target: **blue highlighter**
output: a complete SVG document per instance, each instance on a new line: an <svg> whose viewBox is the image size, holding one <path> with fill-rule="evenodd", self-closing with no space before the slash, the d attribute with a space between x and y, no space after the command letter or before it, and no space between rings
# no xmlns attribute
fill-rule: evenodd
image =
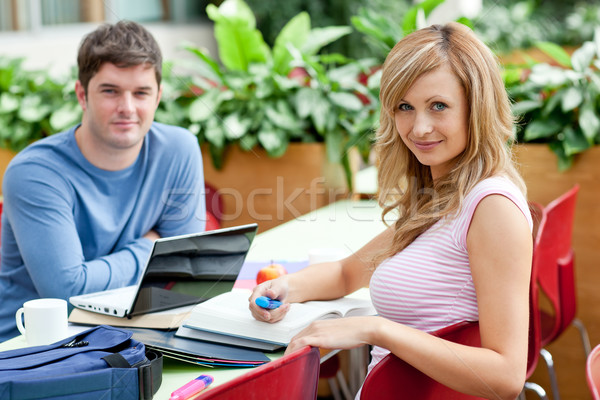
<svg viewBox="0 0 600 400"><path fill-rule="evenodd" d="M256 297L255 302L259 307L270 310L275 309L281 306L282 302L278 300L274 300L266 296L261 296L257 298Z"/></svg>

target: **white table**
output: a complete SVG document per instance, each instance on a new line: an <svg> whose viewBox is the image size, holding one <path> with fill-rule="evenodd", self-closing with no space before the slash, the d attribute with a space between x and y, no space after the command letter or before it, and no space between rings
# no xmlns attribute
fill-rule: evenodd
<svg viewBox="0 0 600 400"><path fill-rule="evenodd" d="M368 200L354 201L347 200L337 202L260 234L260 220L259 224L259 232L246 259L253 261L261 261L275 259L298 260L306 260L309 248L331 247L342 248L350 252L356 251L372 238L385 229L385 224L380 220L381 211L376 202ZM163 373L163 381L161 387L155 396L156 399L168 399L173 391L201 374L211 374L215 379L214 386L232 379L249 370L245 368L214 368L200 367L166 358ZM0 344L0 351L27 346L23 335ZM365 376L359 375L349 377L352 391L356 391ZM353 352L351 363L355 365L363 365L365 356L360 352ZM269 357L278 358L283 353L275 353Z"/></svg>

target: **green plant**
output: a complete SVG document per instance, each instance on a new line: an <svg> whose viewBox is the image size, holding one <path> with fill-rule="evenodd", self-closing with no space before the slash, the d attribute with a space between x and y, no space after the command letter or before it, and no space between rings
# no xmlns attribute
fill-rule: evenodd
<svg viewBox="0 0 600 400"><path fill-rule="evenodd" d="M379 11L366 7L362 7L358 10L358 14L351 18L352 25L360 32L364 34L367 44L372 47L380 59L384 60L388 53L399 40L406 35L420 28L424 27L426 23L426 19L434 9L446 0L425 0L405 9L407 10L402 16L401 23L398 23L398 16L383 13ZM470 21L466 18L461 18L457 21L471 26Z"/></svg>
<svg viewBox="0 0 600 400"><path fill-rule="evenodd" d="M596 28L594 40L586 42L570 55L558 45L548 42L540 42L535 45L555 60L554 64L546 63L538 63L526 68L524 82L515 82L514 76L507 83L509 91L515 102L513 112L521 118L517 133L518 142L547 142L558 157L559 170L564 170L570 167L575 155L600 142L600 28Z"/></svg>
<svg viewBox="0 0 600 400"><path fill-rule="evenodd" d="M284 154L290 142L325 142L329 161L343 163L347 173L348 182L351 186L348 151L355 146L365 158L371 146L372 129L377 119L377 75L368 79L377 63L374 59L353 60L339 54L318 54L322 47L351 32L351 27L339 26L312 28L309 15L304 12L299 13L282 28L272 47L268 46L256 26L255 18L249 7L241 0L226 0L219 7L208 5L207 14L214 23L214 31L219 53L219 62L204 50L188 45L188 50L197 56L196 72L189 80L179 79L171 87L170 93L176 96L170 106L166 104L157 114L157 119L171 117L173 111L168 108L181 107L185 109L187 120L180 123L197 134L200 143L208 143L214 165L221 168L224 153L228 146L238 144L243 150L250 150L256 146L262 146L270 156L277 157Z"/></svg>
<svg viewBox="0 0 600 400"><path fill-rule="evenodd" d="M0 146L16 151L21 150L33 141L60 131L74 124L80 120L81 112L73 91L74 81L72 77L56 78L52 77L45 71L29 71L23 68L23 58L14 58L0 57L0 127Z"/></svg>

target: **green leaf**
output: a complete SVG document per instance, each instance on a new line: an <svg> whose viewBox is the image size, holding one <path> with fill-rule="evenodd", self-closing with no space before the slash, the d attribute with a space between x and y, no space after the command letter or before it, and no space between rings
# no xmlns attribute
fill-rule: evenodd
<svg viewBox="0 0 600 400"><path fill-rule="evenodd" d="M207 15L215 22L214 29L214 35L216 39L219 51L219 56L221 61L228 69L246 71L248 70L248 65L253 62L267 62L271 56L269 47L265 42L260 31L256 29L256 23L254 15L248 6L242 0L225 0L218 9L212 5L207 6Z"/></svg>
<svg viewBox="0 0 600 400"><path fill-rule="evenodd" d="M275 40L273 48L273 58L274 70L282 75L286 75L291 69L290 63L292 57L288 49L288 44L292 44L295 48L300 48L306 43L310 33L311 27L310 17L308 13L304 12L301 12L289 21L282 29Z"/></svg>
<svg viewBox="0 0 600 400"><path fill-rule="evenodd" d="M235 112L228 115L223 119L223 127L226 138L232 140L238 139L244 136L247 132L251 124L251 120L242 116L239 112Z"/></svg>
<svg viewBox="0 0 600 400"><path fill-rule="evenodd" d="M578 72L584 72L591 65L593 60L596 55L596 47L593 42L585 42L581 47L574 51L571 60L572 65L574 70Z"/></svg>
<svg viewBox="0 0 600 400"><path fill-rule="evenodd" d="M297 93L295 97L296 112L300 118L307 118L312 113L313 109L318 103L321 99L321 96L319 92L313 89L309 88L301 88Z"/></svg>
<svg viewBox="0 0 600 400"><path fill-rule="evenodd" d="M18 109L19 105L19 97L15 96L8 92L4 92L0 94L0 114L6 114L11 113Z"/></svg>
<svg viewBox="0 0 600 400"><path fill-rule="evenodd" d="M563 148L566 155L571 155L579 153L591 147L590 143L581 130L575 129L571 126L566 126L562 133L563 138Z"/></svg>
<svg viewBox="0 0 600 400"><path fill-rule="evenodd" d="M325 137L326 150L327 158L330 162L335 163L340 163L344 149L343 142L343 134L339 131L334 131L328 133Z"/></svg>
<svg viewBox="0 0 600 400"><path fill-rule="evenodd" d="M206 128L201 132L208 142L212 144L216 148L225 148L225 141L226 137L220 119L215 116L213 118L209 119L206 125Z"/></svg>
<svg viewBox="0 0 600 400"><path fill-rule="evenodd" d="M285 134L281 130L274 128L270 126L264 126L258 133L258 139L259 143L263 146L269 155L274 156L282 155L282 148L284 152L287 147L286 138Z"/></svg>
<svg viewBox="0 0 600 400"><path fill-rule="evenodd" d="M322 135L325 133L327 126L327 118L331 113L331 104L323 96L319 96L315 101L311 110L311 118L318 133Z"/></svg>
<svg viewBox="0 0 600 400"><path fill-rule="evenodd" d="M543 103L542 101L528 100L524 100L513 104L512 107L512 111L514 115L522 115L534 110L538 109L542 107Z"/></svg>
<svg viewBox="0 0 600 400"><path fill-rule="evenodd" d="M245 151L249 151L257 145L258 141L258 139L256 135L251 133L247 133L244 137L240 138L239 143L241 149Z"/></svg>
<svg viewBox="0 0 600 400"><path fill-rule="evenodd" d="M582 106L580 111L579 118L579 124L585 136L591 144L594 142L594 139L598 134L600 130L600 120L597 115L595 111L594 105L591 101L586 101Z"/></svg>
<svg viewBox="0 0 600 400"><path fill-rule="evenodd" d="M529 81L542 87L551 88L561 86L569 81L569 70L565 70L562 68L552 66L548 64L537 64L533 66L528 79Z"/></svg>
<svg viewBox="0 0 600 400"><path fill-rule="evenodd" d="M47 116L52 110L50 105L44 103L41 97L37 95L27 95L22 99L18 114L19 118L20 118L29 123L39 122Z"/></svg>
<svg viewBox="0 0 600 400"><path fill-rule="evenodd" d="M280 100L274 105L270 104L266 106L265 111L266 116L269 121L276 127L287 130L291 131L300 130L300 125L295 115L292 111L289 104L285 100Z"/></svg>
<svg viewBox="0 0 600 400"><path fill-rule="evenodd" d="M64 130L69 127L76 124L80 121L82 112L80 107L78 103L66 103L58 109L51 114L49 122L54 132L58 132Z"/></svg>
<svg viewBox="0 0 600 400"><path fill-rule="evenodd" d="M549 97L545 105L542 110L541 116L545 118L549 117L554 110L556 109L559 104L562 104L562 99L565 93L565 91L559 91Z"/></svg>
<svg viewBox="0 0 600 400"><path fill-rule="evenodd" d="M526 126L525 133L524 141L532 141L540 138L544 138L549 137L557 133L562 129L562 125L560 122L550 119L546 120L534 120Z"/></svg>
<svg viewBox="0 0 600 400"><path fill-rule="evenodd" d="M569 169L572 165L574 156L570 156L565 153L562 142L550 142L549 146L553 152L557 155L558 167L559 171L565 171Z"/></svg>
<svg viewBox="0 0 600 400"><path fill-rule="evenodd" d="M554 60L562 66L567 68L571 68L571 58L567 52L563 48L557 44L551 42L543 41L535 42L535 46Z"/></svg>
<svg viewBox="0 0 600 400"><path fill-rule="evenodd" d="M211 90L200 96L195 99L190 105L188 114L189 118L192 122L201 122L205 121L209 118L217 113L219 105L221 104L221 99L217 90Z"/></svg>
<svg viewBox="0 0 600 400"><path fill-rule="evenodd" d="M567 112L572 110L579 106L583 101L583 93L579 88L575 87L568 87L564 92L562 96L561 106L563 112Z"/></svg>
<svg viewBox="0 0 600 400"><path fill-rule="evenodd" d="M342 92L333 92L329 94L329 97L334 104L342 108L353 111L358 111L364 107L361 101L356 95L348 93Z"/></svg>
<svg viewBox="0 0 600 400"><path fill-rule="evenodd" d="M342 37L352 33L352 28L345 26L329 26L331 27L315 28L310 31L308 39L303 46L299 47L304 54L309 56L316 54L325 46L336 41Z"/></svg>
<svg viewBox="0 0 600 400"><path fill-rule="evenodd" d="M222 73L220 68L218 62L211 57L203 51L191 45L187 45L183 48L195 55L207 65L217 76L222 77Z"/></svg>

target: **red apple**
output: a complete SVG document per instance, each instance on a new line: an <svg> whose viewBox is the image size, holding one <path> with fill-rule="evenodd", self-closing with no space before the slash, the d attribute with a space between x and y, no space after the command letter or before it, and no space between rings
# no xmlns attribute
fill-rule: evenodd
<svg viewBox="0 0 600 400"><path fill-rule="evenodd" d="M266 266L258 271L256 279L256 283L259 284L268 280L274 279L282 275L288 274L283 265L275 263Z"/></svg>

